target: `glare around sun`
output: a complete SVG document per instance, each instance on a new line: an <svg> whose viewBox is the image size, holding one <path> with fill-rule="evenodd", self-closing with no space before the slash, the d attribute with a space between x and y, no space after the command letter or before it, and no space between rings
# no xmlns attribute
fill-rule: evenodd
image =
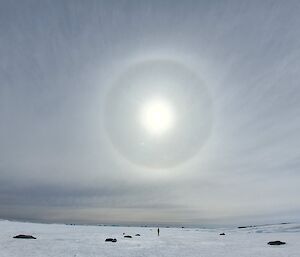
<svg viewBox="0 0 300 257"><path fill-rule="evenodd" d="M171 107L166 101L160 99L156 99L146 103L142 108L140 117L143 128L149 133L153 135L162 135L173 127L174 119L174 115L173 111Z"/></svg>

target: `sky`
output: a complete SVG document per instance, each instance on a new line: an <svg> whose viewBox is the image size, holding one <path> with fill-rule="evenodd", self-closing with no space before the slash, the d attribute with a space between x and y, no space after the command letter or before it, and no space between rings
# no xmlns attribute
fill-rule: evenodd
<svg viewBox="0 0 300 257"><path fill-rule="evenodd" d="M300 1L133 1L7 1L0 1L0 218L45 222L131 224L180 224L195 225L285 222L299 220L300 208L300 72Z"/></svg>

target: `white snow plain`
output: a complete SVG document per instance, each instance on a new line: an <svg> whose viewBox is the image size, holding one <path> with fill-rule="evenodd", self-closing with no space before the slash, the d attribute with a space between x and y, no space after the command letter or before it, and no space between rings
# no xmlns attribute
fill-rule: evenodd
<svg viewBox="0 0 300 257"><path fill-rule="evenodd" d="M93 226L25 223L0 220L0 257L92 257L96 256L127 257L142 257L146 256L165 257L177 256L182 257L190 257L194 256L207 257L223 256L228 257L300 257L300 224L288 224L261 226L242 229L216 229L178 228L160 228L160 236L157 236L157 228L143 227ZM38 238L36 240L30 239L15 239L12 237L19 234L29 234ZM268 241L279 240L286 242L286 245L276 246L267 245ZM107 237L117 238L118 242L114 243L105 241ZM130 238L124 238L123 233L133 236ZM224 236L218 235L223 232L227 235ZM141 236L139 238L135 236L138 232Z"/></svg>

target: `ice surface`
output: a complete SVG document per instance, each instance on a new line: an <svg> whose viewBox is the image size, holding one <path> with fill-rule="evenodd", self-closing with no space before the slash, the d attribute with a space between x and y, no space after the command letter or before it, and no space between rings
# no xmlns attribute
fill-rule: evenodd
<svg viewBox="0 0 300 257"><path fill-rule="evenodd" d="M42 224L15 222L0 220L0 257L67 257L101 256L136 257L150 256L163 257L175 256L184 257L194 256L207 257L205 256L246 257L300 257L300 228L299 224L286 224L254 227L242 229L230 229L160 228L160 235L158 238L156 228L142 227L125 227L64 225L50 224ZM18 234L30 234L38 238L36 240L14 239L12 237ZM282 246L273 246L267 245L268 241L280 240L288 243ZM118 243L104 242L107 237L118 238ZM123 233L134 236L132 239L123 238ZM225 232L226 236L220 236L220 232ZM134 237L138 233L142 235L139 237Z"/></svg>

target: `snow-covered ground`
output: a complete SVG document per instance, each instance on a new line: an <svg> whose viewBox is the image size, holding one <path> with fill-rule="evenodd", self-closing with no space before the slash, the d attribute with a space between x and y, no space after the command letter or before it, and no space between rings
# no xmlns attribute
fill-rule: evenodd
<svg viewBox="0 0 300 257"><path fill-rule="evenodd" d="M280 256L285 257L300 257L300 224L294 224L275 225L238 229L202 229L160 228L161 232L158 238L156 228L92 226L77 226L49 224L38 224L6 221L0 220L0 257L67 257L99 256L112 257L137 257L150 256L161 257L165 256L172 257L177 256L181 257L198 256L204 257L208 256L249 257L276 257ZM12 239L16 234L30 234L38 238L36 240L22 239ZM279 240L284 241L288 244L280 246L271 246L266 243L272 240ZM118 243L105 242L106 237L117 238ZM133 235L132 239L123 238L123 233ZM219 236L220 232L225 232L226 236ZM139 237L134 237L138 233L142 235Z"/></svg>

